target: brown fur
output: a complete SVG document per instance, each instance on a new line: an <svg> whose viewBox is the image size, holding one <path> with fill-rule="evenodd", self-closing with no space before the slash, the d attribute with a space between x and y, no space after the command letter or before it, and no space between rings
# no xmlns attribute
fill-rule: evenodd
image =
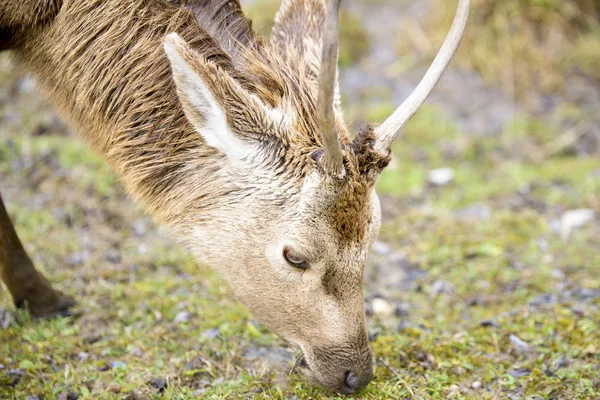
<svg viewBox="0 0 600 400"><path fill-rule="evenodd" d="M343 150L346 175L342 180L324 175L317 164L322 145L315 115L320 59L320 37L325 17L324 0L284 0L269 44L256 37L236 0L103 0L10 0L0 6L0 31L4 47L12 47L17 61L35 75L43 92L92 148L104 155L132 196L144 204L157 221L166 225L195 254L214 265L259 320L304 349L310 368L321 384L340 390L348 370L359 375L361 388L372 375L361 288L366 252L378 231L379 212L373 187L378 175L389 161L389 155L373 152L373 130L366 128L351 142L336 101L336 124ZM228 127L242 143L250 143L257 148L241 169L205 141L201 127L206 118L186 94L196 83L175 76L163 48L166 35L175 31L183 40L173 41L177 54L208 88L226 116ZM281 240L292 241L311 257L311 269L299 278L280 257Z"/></svg>

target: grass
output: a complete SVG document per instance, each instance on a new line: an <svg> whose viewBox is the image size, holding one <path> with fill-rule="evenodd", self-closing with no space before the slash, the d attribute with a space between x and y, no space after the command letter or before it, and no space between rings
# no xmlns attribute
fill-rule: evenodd
<svg viewBox="0 0 600 400"><path fill-rule="evenodd" d="M463 50L458 53L456 60L461 66L477 71L490 83L501 86L510 94L534 107L537 96L565 90L569 84L568 77L581 73L597 82L600 78L596 65L600 52L600 44L598 40L600 11L597 2L589 0L474 0L469 25L464 40ZM442 2L432 10L428 31L439 43L447 32L447 28L455 12L456 2Z"/></svg>
<svg viewBox="0 0 600 400"><path fill-rule="evenodd" d="M540 164L503 156L491 162L487 153L472 150L473 143L461 144L465 136L435 109L429 108L420 113L407 129L406 139L395 144L396 166L385 173L378 188L394 202L411 204L385 222L381 238L404 252L423 272L410 291L387 291L387 302L409 304L408 316L376 315L370 318L370 329L380 332L373 344L376 362L375 380L356 398L494 398L511 395L535 398L591 398L600 395L599 310L600 296L585 299L586 290L600 290L598 226L592 224L575 232L566 242L549 226L562 210L582 206L600 209L598 159L568 156L553 157ZM33 322L24 312L15 313L13 325L0 332L0 392L4 398L21 398L26 395L49 398L75 391L81 398L259 398L331 398L329 394L304 382L300 376L287 377L289 366L245 358L250 348L277 348L286 345L251 320L251 316L231 298L218 277L206 267L199 266L148 223L148 233L136 235L130 226L143 217L111 183L115 178L97 157L87 152L76 138L62 136L14 137L4 130L2 143L11 140L13 151L0 156L0 171L12 188L28 170L12 171L15 160L30 158L32 170L55 162L59 177L49 171L40 184L58 197L38 208L29 201L40 196L26 183L23 206L10 201L9 208L33 257L62 288L79 299L83 316ZM456 181L446 188L431 188L425 182L427 169L443 165L456 169ZM492 210L490 218L475 222L454 212L472 203L487 204ZM527 183L532 187L524 204L511 205L510 199ZM69 255L87 250L91 255L76 265L64 265ZM499 137L479 144L489 151L505 146ZM460 149L451 157L444 157L439 150L449 143ZM7 293L2 291L1 306L11 309ZM189 314L188 322L175 322L181 312ZM413 130L428 132L417 139L409 135ZM367 294L380 290L367 281ZM64 202L61 219L52 214ZM512 334L528 344L520 348ZM437 290L442 281L446 290Z"/></svg>
<svg viewBox="0 0 600 400"><path fill-rule="evenodd" d="M354 399L505 399L591 399L600 397L600 159L576 153L569 144L557 149L551 144L565 133L565 121L580 118L580 107L565 104L554 119L541 120L523 110L501 134L493 136L466 133L441 110L427 105L415 116L393 148L394 160L379 182L386 218L379 238L401 254L404 262L395 265L390 254L373 253L366 271L365 290L369 310L374 296L383 297L396 312L368 313L376 367L374 381ZM0 177L2 195L32 258L57 286L77 298L82 316L32 321L26 312L14 310L7 292L0 289L0 307L8 310L13 322L0 332L0 398L19 399L27 398L134 399L324 399L337 397L306 382L291 370L293 350L258 324L230 294L223 282L206 266L198 265L129 201L107 165L57 122L35 91L22 90L10 95L18 80L5 56L0 61L0 102ZM565 236L559 226L564 211L581 207L595 210L597 219ZM383 120L393 109L386 98L387 88L372 88L381 100L351 107L368 120ZM491 54L500 44L488 40L482 44L473 31L466 43L483 59L490 56L489 70L477 68L490 80L499 66ZM437 188L426 181L430 169L450 167L456 176L450 184ZM275 9L262 1L255 4L256 26L264 26ZM572 33L593 48L596 42L586 33ZM476 0L475 22L485 3ZM495 6L514 11L515 1ZM556 3L536 1L535 10ZM528 59L525 74L537 65ZM404 277L398 282L391 279L400 273Z"/></svg>

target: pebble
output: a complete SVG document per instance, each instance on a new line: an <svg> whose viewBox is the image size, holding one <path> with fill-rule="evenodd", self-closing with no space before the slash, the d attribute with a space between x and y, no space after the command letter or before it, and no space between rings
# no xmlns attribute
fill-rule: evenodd
<svg viewBox="0 0 600 400"><path fill-rule="evenodd" d="M177 314L174 320L175 323L185 323L190 321L191 315L189 312L183 311Z"/></svg>
<svg viewBox="0 0 600 400"><path fill-rule="evenodd" d="M368 338L369 342L373 342L377 340L381 333L381 331L380 329L376 329L370 332L369 333Z"/></svg>
<svg viewBox="0 0 600 400"><path fill-rule="evenodd" d="M65 263L70 266L74 266L82 264L89 258L89 251L80 251L82 252L78 252L72 253L65 257L64 260Z"/></svg>
<svg viewBox="0 0 600 400"><path fill-rule="evenodd" d="M551 274L552 278L559 280L563 280L565 278L565 274L562 270L558 268L555 268L551 270Z"/></svg>
<svg viewBox="0 0 600 400"><path fill-rule="evenodd" d="M141 357L143 356L143 352L140 347L136 346L132 346L129 350L129 354L134 356L137 357Z"/></svg>
<svg viewBox="0 0 600 400"><path fill-rule="evenodd" d="M573 230L580 228L584 226L595 219L595 214L593 210L589 209L581 208L583 209L576 209L567 211L562 215L561 220L561 236L564 240L569 237Z"/></svg>
<svg viewBox="0 0 600 400"><path fill-rule="evenodd" d="M529 349L529 345L524 341L515 335L511 334L509 337L510 341L516 349L517 350L521 352L525 352Z"/></svg>
<svg viewBox="0 0 600 400"><path fill-rule="evenodd" d="M121 262L121 256L117 250L115 249L109 249L107 252L105 257L108 262L115 264L117 264Z"/></svg>
<svg viewBox="0 0 600 400"><path fill-rule="evenodd" d="M482 383L480 381L476 381L471 384L473 385L471 385L474 390L478 390L481 389L482 385Z"/></svg>
<svg viewBox="0 0 600 400"><path fill-rule="evenodd" d="M88 360L90 358L90 354L86 352L79 352L78 354L78 358L80 362L84 362Z"/></svg>
<svg viewBox="0 0 600 400"><path fill-rule="evenodd" d="M391 315L393 312L393 307L385 300L381 298L377 297L372 300L372 309L374 314L377 315Z"/></svg>
<svg viewBox="0 0 600 400"><path fill-rule="evenodd" d="M531 306L538 306L555 304L557 301L557 296L554 294L550 293L546 293L538 296L531 300L529 304Z"/></svg>
<svg viewBox="0 0 600 400"><path fill-rule="evenodd" d="M494 319L487 319L489 320L485 320L480 323L480 326L484 327L488 327L499 328L500 326L498 322Z"/></svg>
<svg viewBox="0 0 600 400"><path fill-rule="evenodd" d="M373 243L373 244L371 248L374 254L378 255L383 256L391 252L391 246L386 243L378 240Z"/></svg>
<svg viewBox="0 0 600 400"><path fill-rule="evenodd" d="M491 217L492 213L491 209L488 205L484 204L473 204L457 211L456 215L458 218L470 220L483 221L487 220Z"/></svg>
<svg viewBox="0 0 600 400"><path fill-rule="evenodd" d="M452 295L453 291L453 286L450 282L442 280L436 280L436 281L432 283L430 290L430 296L434 297L440 294Z"/></svg>
<svg viewBox="0 0 600 400"><path fill-rule="evenodd" d="M163 391L164 391L167 386L167 381L163 378L157 377L159 378L154 378L149 381L149 384L156 389L162 392Z"/></svg>
<svg viewBox="0 0 600 400"><path fill-rule="evenodd" d="M516 378L525 377L523 376L528 376L531 374L531 370L529 369L523 368L517 367L519 368L514 368L509 371L509 374Z"/></svg>
<svg viewBox="0 0 600 400"><path fill-rule="evenodd" d="M78 400L78 394L73 391L69 391L68 393L62 393L58 394L57 399L58 400Z"/></svg>
<svg viewBox="0 0 600 400"><path fill-rule="evenodd" d="M400 303L398 304L397 304L394 310L394 315L398 317L407 317L410 315L410 311L411 309L409 304L405 303Z"/></svg>
<svg viewBox="0 0 600 400"><path fill-rule="evenodd" d="M428 182L433 185L438 186L444 186L450 183L454 180L454 171L450 168L442 168L436 169L430 171L428 175Z"/></svg>
<svg viewBox="0 0 600 400"><path fill-rule="evenodd" d="M220 330L217 326L217 328L208 329L200 334L201 337L206 338L211 340L217 338L220 332Z"/></svg>
<svg viewBox="0 0 600 400"><path fill-rule="evenodd" d="M6 310L1 307L0 308L0 328L5 330L11 325L12 321L12 317L10 313Z"/></svg>

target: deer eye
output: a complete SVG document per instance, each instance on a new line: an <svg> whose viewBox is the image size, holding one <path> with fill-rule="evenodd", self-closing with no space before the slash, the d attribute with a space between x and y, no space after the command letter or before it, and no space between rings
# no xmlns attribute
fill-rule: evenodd
<svg viewBox="0 0 600 400"><path fill-rule="evenodd" d="M283 255L286 261L293 267L304 270L308 269L308 263L304 257L295 251L291 247L286 246L283 251Z"/></svg>

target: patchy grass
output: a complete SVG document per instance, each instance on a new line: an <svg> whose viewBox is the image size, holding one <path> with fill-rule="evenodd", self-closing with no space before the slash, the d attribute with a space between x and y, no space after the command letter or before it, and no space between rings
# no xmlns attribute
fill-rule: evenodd
<svg viewBox="0 0 600 400"><path fill-rule="evenodd" d="M600 78L597 61L600 56L600 25L598 21L600 10L597 2L589 0L474 0L468 29L465 36L463 49L455 60L463 66L477 71L491 83L502 86L506 91L522 100L533 101L532 96L564 90L569 75L583 73L597 82ZM454 14L456 2L445 1L438 4L432 10L429 30L440 43Z"/></svg>
<svg viewBox="0 0 600 400"><path fill-rule="evenodd" d="M437 110L428 107L409 125L405 139L394 144L395 163L379 183L386 203L403 205L400 211L388 217L382 230L381 239L406 253L407 259L422 271L409 291L385 289L386 302L409 305L404 314L370 316L370 329L380 334L373 342L376 360L375 380L356 398L487 398L529 396L536 398L592 398L600 394L600 331L599 226L594 223L575 232L566 240L553 231L552 224L565 209L584 206L599 210L600 160L582 157L559 156L537 163L508 156L502 138L468 139ZM60 286L79 300L82 317L32 321L23 311L13 314L14 322L0 333L0 391L3 397L20 398L26 395L49 398L74 391L82 398L248 398L331 398L329 394L304 382L300 376L287 377L291 362L248 357L254 350L264 348L269 354L286 345L253 322L244 309L230 297L222 282L207 267L199 266L159 232L127 200L103 162L83 148L78 139L65 136L14 136L3 130L2 147L11 141L11 151L0 156L0 172L6 185L9 209L33 258ZM429 168L453 167L457 179L447 187L432 187L426 183ZM489 206L491 216L480 219L460 215L460 210L474 203ZM11 308L7 292L1 292L0 305ZM367 280L367 294L381 291ZM24 179L37 172L34 184Z"/></svg>
<svg viewBox="0 0 600 400"><path fill-rule="evenodd" d="M523 111L501 135L488 137L463 132L441 109L429 106L417 113L393 148L394 160L379 182L385 218L380 237L392 250L375 250L366 271L365 293L376 366L374 382L353 398L588 399L600 396L600 159L576 154L570 146L551 145L563 132L564 118L576 119L579 109L566 105L556 120L540 120ZM77 298L81 316L48 320L31 320L27 313L14 310L7 292L0 289L0 303L13 321L0 332L0 398L36 398L125 399L248 399L318 399L337 398L291 373L293 349L255 323L214 272L192 260L130 202L105 163L65 130L26 82L17 78L5 56L0 58L0 182L3 197L32 258L57 286ZM394 108L388 103L389 88L373 87L376 101L354 106L369 120L383 120ZM569 233L560 228L565 210L584 207L596 211L596 220ZM453 169L454 181L440 188L427 182L430 170L444 167ZM383 312L374 307L374 297L383 298L393 312Z"/></svg>

